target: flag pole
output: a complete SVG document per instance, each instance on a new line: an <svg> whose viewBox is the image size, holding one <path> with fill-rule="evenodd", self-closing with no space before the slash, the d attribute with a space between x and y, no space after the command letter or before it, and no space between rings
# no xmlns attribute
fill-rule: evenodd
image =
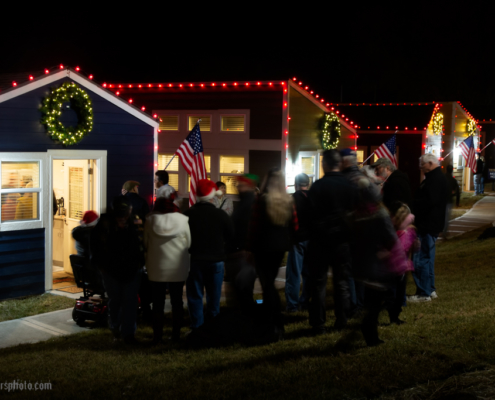
<svg viewBox="0 0 495 400"><path fill-rule="evenodd" d="M491 142L487 144L484 148L480 150L480 152L487 148L489 145L493 144L493 141L489 141Z"/></svg>
<svg viewBox="0 0 495 400"><path fill-rule="evenodd" d="M164 169L165 170L166 170L175 157L176 155L176 154L175 152L173 156L170 160ZM196 124L198 124L203 121L200 119L198 119Z"/></svg>

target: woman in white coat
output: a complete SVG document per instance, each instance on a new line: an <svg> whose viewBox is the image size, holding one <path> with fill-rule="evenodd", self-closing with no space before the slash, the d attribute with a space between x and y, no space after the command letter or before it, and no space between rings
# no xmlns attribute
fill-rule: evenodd
<svg viewBox="0 0 495 400"><path fill-rule="evenodd" d="M146 266L152 290L153 306L153 331L154 335L153 342L157 343L161 341L163 334L164 310L167 286L169 290L172 309L173 328L172 333L172 340L179 340L184 311L183 306L183 288L189 272L190 257L188 250L191 244L191 237L187 217L178 212L176 207L171 199L161 197L156 200L154 210L146 218L144 237L144 244L147 250L146 261Z"/></svg>

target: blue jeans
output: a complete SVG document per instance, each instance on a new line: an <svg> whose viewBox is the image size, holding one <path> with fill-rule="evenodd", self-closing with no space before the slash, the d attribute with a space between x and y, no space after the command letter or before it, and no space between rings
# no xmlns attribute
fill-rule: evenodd
<svg viewBox="0 0 495 400"><path fill-rule="evenodd" d="M310 300L309 299L307 288L307 267L304 261L304 256L306 252L309 241L303 241L292 246L289 251L288 256L286 270L286 282L285 287L286 307L288 311L293 311L298 310L299 303L302 305ZM301 296L299 297L301 280L301 273L302 275L302 282L303 284Z"/></svg>
<svg viewBox="0 0 495 400"><path fill-rule="evenodd" d="M224 272L224 262L195 261L191 261L189 275L186 282L186 289L188 304L188 308L191 320L191 328L197 328L204 324L203 303L203 293L206 288L206 317L214 317L220 313L220 301Z"/></svg>
<svg viewBox="0 0 495 400"><path fill-rule="evenodd" d="M483 176L482 176L480 180L480 193L483 194L484 194L484 180L485 180Z"/></svg>
<svg viewBox="0 0 495 400"><path fill-rule="evenodd" d="M417 288L416 295L423 296L431 296L431 293L436 290L435 286L434 265L436 248L435 243L437 239L437 235L423 234L417 234L421 244L419 252L415 254L413 259L415 268L413 275Z"/></svg>
<svg viewBox="0 0 495 400"><path fill-rule="evenodd" d="M356 281L349 275L348 280L350 295L350 311L351 315L363 309L364 309L364 298L365 288L364 284L360 281Z"/></svg>
<svg viewBox="0 0 495 400"><path fill-rule="evenodd" d="M122 337L131 336L135 335L138 303L138 292L142 275L142 271L140 268L130 282L122 282L116 279L111 275L103 271L102 273L105 289L109 297L108 306L109 323L110 327L113 331L120 331Z"/></svg>
<svg viewBox="0 0 495 400"><path fill-rule="evenodd" d="M473 178L474 185L475 191L475 195L477 195L483 193L483 191L481 183L482 179L482 175L480 174L475 174Z"/></svg>

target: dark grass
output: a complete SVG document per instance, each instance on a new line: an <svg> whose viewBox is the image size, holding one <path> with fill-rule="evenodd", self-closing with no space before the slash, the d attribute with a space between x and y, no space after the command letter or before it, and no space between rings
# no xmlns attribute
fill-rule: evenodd
<svg viewBox="0 0 495 400"><path fill-rule="evenodd" d="M0 302L0 322L16 319L49 312L65 309L74 306L74 300L63 296L59 296L46 293L41 295L32 296L16 299L5 300Z"/></svg>
<svg viewBox="0 0 495 400"><path fill-rule="evenodd" d="M310 336L306 313L297 313L287 318L286 340L274 344L256 347L228 346L217 349L194 349L187 346L184 339L179 344L167 343L155 347L145 346L135 349L128 348L121 343L114 344L110 333L103 329L95 329L85 333L50 340L46 342L0 350L0 375L5 382L13 379L52 382L53 391L28 395L46 398L104 398L231 399L323 399L370 398L393 394L397 391L487 367L495 363L494 307L495 268L492 258L495 238L480 242L475 239L484 230L480 229L438 245L436 266L438 299L428 303L407 305L401 317L408 323L401 326L389 325L385 312L381 315L379 333L385 344L376 348L367 348L358 329L358 321L351 321L350 328L342 333L333 332L317 337ZM151 327L139 326L137 337L143 341L151 340ZM10 393L9 398L26 398L26 392ZM333 326L333 312L328 310L328 327ZM408 289L411 294L415 290L411 281Z"/></svg>

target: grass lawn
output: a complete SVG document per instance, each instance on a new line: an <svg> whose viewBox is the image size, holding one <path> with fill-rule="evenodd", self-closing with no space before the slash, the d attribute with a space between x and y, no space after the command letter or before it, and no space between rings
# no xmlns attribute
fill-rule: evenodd
<svg viewBox="0 0 495 400"><path fill-rule="evenodd" d="M44 294L17 299L5 300L0 302L0 322L54 311L65 309L74 306L74 300L66 297L54 295L47 293Z"/></svg>
<svg viewBox="0 0 495 400"><path fill-rule="evenodd" d="M495 243L495 238L480 242L475 239L483 230L478 230L437 245L436 284L439 298L429 303L407 305L401 317L408 322L401 326L389 326L385 312L381 315L380 336L387 343L376 348L367 348L358 329L358 321L351 321L351 328L341 333L334 332L318 337L310 337L306 313L299 313L287 318L285 341L258 347L245 347L237 345L214 349L190 349L184 340L178 344L168 343L155 347L126 348L122 343L114 343L109 330L97 329L75 335L53 339L45 342L0 350L0 381L24 380L52 383L53 391L35 393L40 398L122 398L219 399L329 399L367 398L383 396L414 399L433 398L428 394L411 397L399 395L405 389L465 373L490 368L495 362L495 337L493 333L495 272L491 257ZM139 340L151 340L151 327L139 326L137 336ZM9 393L9 398L26 398L26 392ZM334 323L333 312L328 310L328 326ZM413 283L409 282L409 294L414 291ZM172 334L168 328L165 336Z"/></svg>

